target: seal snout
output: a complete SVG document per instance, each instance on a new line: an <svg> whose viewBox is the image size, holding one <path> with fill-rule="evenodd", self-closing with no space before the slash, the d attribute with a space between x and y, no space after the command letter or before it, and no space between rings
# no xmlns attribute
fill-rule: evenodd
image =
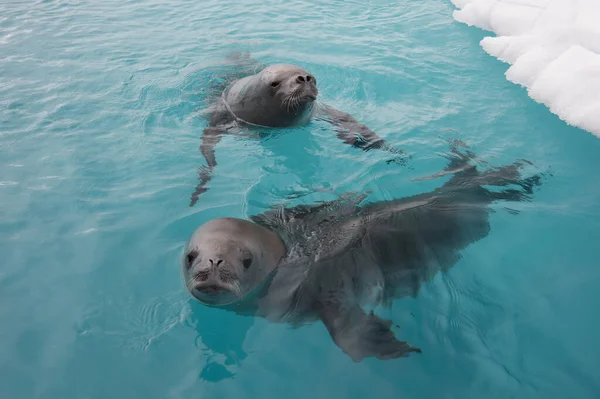
<svg viewBox="0 0 600 399"><path fill-rule="evenodd" d="M234 287L238 278L235 273L230 268L228 263L223 257L217 256L212 256L208 258L196 265L196 270L193 274L192 284L191 288L200 295L210 297L215 297L235 291Z"/></svg>
<svg viewBox="0 0 600 399"><path fill-rule="evenodd" d="M305 72L299 74L295 77L295 81L300 87L301 93L300 98L305 101L310 102L317 100L318 90L316 84L316 79L310 74Z"/></svg>
<svg viewBox="0 0 600 399"><path fill-rule="evenodd" d="M317 99L317 95L315 93L309 92L304 95L304 99L308 101L315 101Z"/></svg>
<svg viewBox="0 0 600 399"><path fill-rule="evenodd" d="M301 84L307 82L307 83L312 81L313 82L315 81L314 77L312 75L308 74L304 75L298 75L296 78L296 82L301 83Z"/></svg>

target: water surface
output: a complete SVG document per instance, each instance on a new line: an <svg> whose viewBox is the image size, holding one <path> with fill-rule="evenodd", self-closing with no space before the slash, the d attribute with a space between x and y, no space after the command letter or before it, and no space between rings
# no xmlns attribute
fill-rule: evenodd
<svg viewBox="0 0 600 399"><path fill-rule="evenodd" d="M385 398L591 398L600 395L597 331L600 326L597 247L600 209L598 180L600 139L567 125L502 76L506 67L483 52L477 43L485 34L452 21L452 5L448 0L354 1L105 1L15 1L0 3L0 325L0 398L189 398L374 397ZM398 301L385 315L401 326L398 336L423 349L423 355L391 361L368 360L355 364L336 347L320 323L297 330L200 306L189 299L180 279L179 257L186 239L200 223L218 216L246 217L280 203L312 203L348 192L370 190L373 201L428 191L444 180L410 182L443 169L447 138L460 138L496 166L523 157L534 163L533 171L553 170L531 203L510 204L521 213L514 215L496 204L490 236L464 250L462 260L447 274L426 285L417 298ZM227 136L217 148L218 165L209 189L194 208L187 205L203 160L199 150L208 83L230 51L248 51L263 63L293 62L317 75L322 100L355 116L395 146L413 155L409 168L387 163L387 154L360 151L342 144L328 125L316 123L305 129L291 129L261 140Z"/></svg>

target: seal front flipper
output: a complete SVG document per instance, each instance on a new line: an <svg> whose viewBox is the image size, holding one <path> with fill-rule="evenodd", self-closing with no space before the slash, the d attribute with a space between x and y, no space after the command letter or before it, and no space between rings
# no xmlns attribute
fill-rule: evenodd
<svg viewBox="0 0 600 399"><path fill-rule="evenodd" d="M199 195L207 191L206 185L211 180L213 169L217 164L215 156L215 147L221 139L222 135L226 133L225 129L218 127L207 127L203 132L200 150L204 157L207 163L207 165L200 168L199 179L200 181L191 196L190 206L194 206L198 199Z"/></svg>
<svg viewBox="0 0 600 399"><path fill-rule="evenodd" d="M405 357L411 352L421 353L421 349L414 347L403 341L398 340L390 329L392 322L379 317L372 312L367 313L356 304L344 304L337 300L319 301L317 306L319 315L336 345L356 362L360 362L364 357L374 357L384 360Z"/></svg>
<svg viewBox="0 0 600 399"><path fill-rule="evenodd" d="M381 149L395 154L402 157L387 162L406 163L405 157L411 158L402 150L396 149L392 147L383 139L365 125L359 122L349 114L345 113L325 104L320 104L318 110L317 118L328 122L338 127L336 136L341 139L344 143L348 144L366 151L373 149Z"/></svg>

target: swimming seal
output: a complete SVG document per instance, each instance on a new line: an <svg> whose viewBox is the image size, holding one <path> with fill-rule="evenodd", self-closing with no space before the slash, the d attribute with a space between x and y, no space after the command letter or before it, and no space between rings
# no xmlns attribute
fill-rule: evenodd
<svg viewBox="0 0 600 399"><path fill-rule="evenodd" d="M417 295L422 284L438 273L448 271L460 258L460 250L490 234L489 205L496 201L529 201L534 187L540 185L542 174L521 178L521 162L481 171L468 162L473 158L454 149L447 170L450 177L446 183L430 192L399 199L362 204L365 195L347 197L316 205L273 209L245 220L232 218L217 218L204 223L192 235L183 252L181 267L185 284L192 296L206 305L218 307L241 314L263 317L273 322L282 322L298 325L320 320L326 327L335 344L356 362L368 357L391 359L405 356L422 350L397 339L390 328L391 323L362 308L390 304L392 299ZM499 189L494 192L484 186Z"/></svg>
<svg viewBox="0 0 600 399"><path fill-rule="evenodd" d="M243 126L265 128L282 128L305 125L315 119L327 121L336 127L338 137L345 143L366 151L377 148L399 155L396 161L402 163L407 156L403 151L393 148L381 137L350 115L325 104L317 102L319 91L317 87L317 79L305 69L293 64L278 64L265 66L248 57L236 53L229 58L230 62L239 64L239 69L243 72L223 77L226 83L213 105L208 127L204 128L200 150L206 160L206 167L201 168L199 182L191 196L190 207L197 202L199 195L207 191L206 185L211 179L212 173L217 164L215 156L215 147L232 126ZM244 72L249 75L240 77ZM256 69L256 73L249 72Z"/></svg>

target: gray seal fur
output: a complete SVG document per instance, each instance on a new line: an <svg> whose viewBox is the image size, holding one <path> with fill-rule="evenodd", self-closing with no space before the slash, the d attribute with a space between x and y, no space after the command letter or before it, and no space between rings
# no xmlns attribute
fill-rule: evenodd
<svg viewBox="0 0 600 399"><path fill-rule="evenodd" d="M251 221L229 218L214 219L199 227L190 239L184 251L182 266L184 280L193 297L208 305L220 307L241 314L263 317L271 321L296 325L319 321L324 324L336 345L356 362L368 356L386 360L401 357L422 350L397 339L391 329L391 321L383 319L363 308L389 304L395 298L417 295L422 284L438 273L448 271L460 258L460 250L490 234L489 205L495 201L529 201L534 186L541 184L541 173L525 179L520 174L521 162L481 171L469 163L471 157L460 153L454 147L452 159L446 170L451 177L446 183L433 191L405 198L361 204L366 195L347 197L317 205L275 209L250 217ZM208 270L216 276L223 275L230 279L238 279L240 289L227 292L203 291L193 283ZM217 226L225 232L219 240L209 226ZM249 253L254 255L252 262L245 269L243 263ZM504 187L499 191L491 191L483 186Z"/></svg>

